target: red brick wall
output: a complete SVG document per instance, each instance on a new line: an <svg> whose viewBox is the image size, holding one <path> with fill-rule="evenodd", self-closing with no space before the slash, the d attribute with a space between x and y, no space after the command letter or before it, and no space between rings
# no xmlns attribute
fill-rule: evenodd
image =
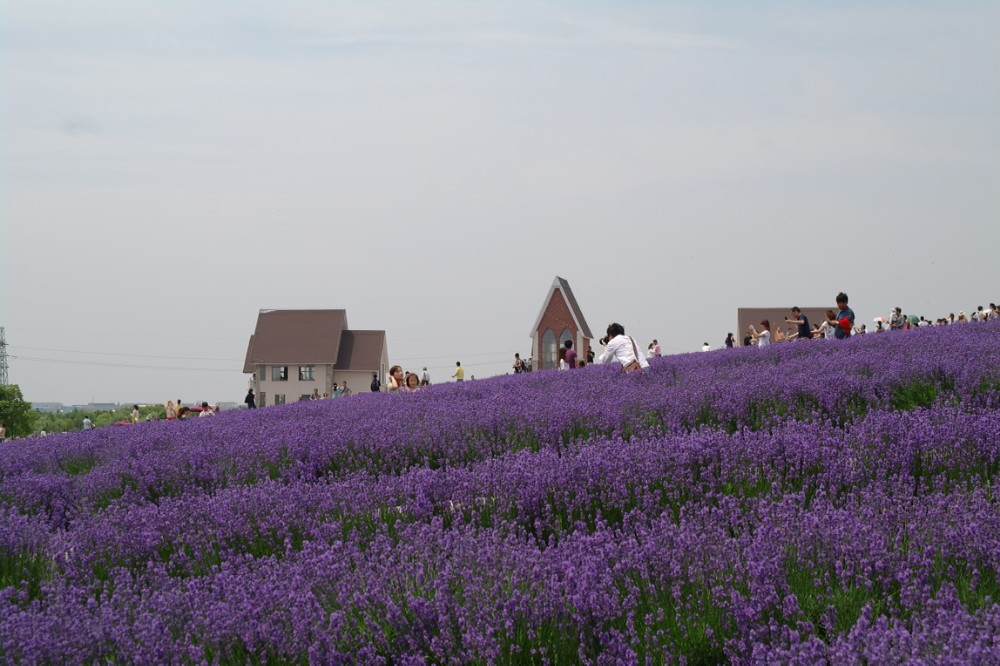
<svg viewBox="0 0 1000 666"><path fill-rule="evenodd" d="M556 289L549 300L540 321L538 329L535 333L538 347L539 358L534 359L536 369L547 369L541 362L543 336L546 330L551 330L558 341L560 336L565 329L569 329L573 335L574 347L577 351L579 360L585 360L590 346L590 340L586 338L581 346L579 339L581 333L576 327L569 307L560 291Z"/></svg>

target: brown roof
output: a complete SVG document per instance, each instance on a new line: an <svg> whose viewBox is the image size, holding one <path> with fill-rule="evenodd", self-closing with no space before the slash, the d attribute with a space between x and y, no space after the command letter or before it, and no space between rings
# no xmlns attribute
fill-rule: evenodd
<svg viewBox="0 0 1000 666"><path fill-rule="evenodd" d="M335 367L339 370L352 371L378 371L382 356L386 336L385 331L375 330L365 330L357 331L345 330L342 334L337 362Z"/></svg>
<svg viewBox="0 0 1000 666"><path fill-rule="evenodd" d="M580 329L587 338L594 338L585 319L569 284L565 279L557 276L557 279L566 298L571 311Z"/></svg>
<svg viewBox="0 0 1000 666"><path fill-rule="evenodd" d="M246 353L243 373L252 373L256 370L253 369L253 364L251 361L251 357L253 348L254 340L254 335L251 334Z"/></svg>
<svg viewBox="0 0 1000 666"><path fill-rule="evenodd" d="M259 364L290 364L331 363L339 358L339 350L343 331L347 328L346 310L260 310L255 331L250 340L244 367L244 373L253 372L253 366Z"/></svg>

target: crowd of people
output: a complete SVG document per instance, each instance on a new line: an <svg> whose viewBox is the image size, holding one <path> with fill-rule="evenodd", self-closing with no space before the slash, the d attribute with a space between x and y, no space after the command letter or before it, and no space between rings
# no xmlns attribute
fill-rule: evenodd
<svg viewBox="0 0 1000 666"><path fill-rule="evenodd" d="M970 317L963 311L930 321L923 316L905 315L901 307L896 307L891 310L888 317L877 317L873 320L874 328L869 330L866 324L856 325L854 312L849 308L847 295L842 292L837 296L837 311L827 310L823 321L811 326L808 317L796 306L791 308L789 316L783 321L788 327L774 326L766 318L756 325L749 325L743 339L743 346L755 346L762 347L774 342L815 339L847 339L855 335L899 331L934 326L945 326L970 322L981 322L1000 319L1000 307L991 302L988 308L979 305ZM724 344L728 349L737 346L733 333L729 333Z"/></svg>
<svg viewBox="0 0 1000 666"><path fill-rule="evenodd" d="M799 307L792 307L782 323L774 325L767 319L750 325L742 341L744 346L764 347L768 344L807 339L846 339L871 332L902 330L918 327L1000 319L1000 309L991 303L989 309L980 306L969 318L962 312L930 322L923 317L904 316L900 308L894 308L888 317L875 319L876 328L870 332L864 323L857 326L855 312L850 308L847 293L841 292L835 297L836 309L825 310L823 321L813 324ZM648 359L662 356L659 340L653 339L640 354L640 348L620 323L612 323L599 343L603 350L599 355L590 348L582 359L571 339L559 346L555 361L557 369L564 370L582 368L590 364L619 364L625 373L645 374L650 371ZM431 385L430 375L426 366L419 372L404 370L401 365L392 365L387 373L384 385L377 373L373 373L370 388L372 392L408 393L418 391ZM351 393L344 381L340 388L335 382L332 396L315 389L309 399L316 400L347 396ZM515 352L512 368L515 375L533 370L533 358L525 359ZM451 378L456 382L465 382L465 370L458 360ZM738 347L738 338L730 332L722 344L726 348ZM250 389L245 400L248 408L256 408L254 392ZM711 351L711 344L704 342L701 351ZM171 405L168 401L168 419Z"/></svg>
<svg viewBox="0 0 1000 666"><path fill-rule="evenodd" d="M180 398L175 402L172 400L167 400L165 407L166 420L182 420L190 418L193 413L197 413L199 418L210 417L214 417L220 409L211 407L207 401L203 401L200 405L192 408L184 405ZM139 411L138 405L133 405L132 416L132 422L137 424ZM146 418L151 421L151 416ZM87 429L86 423L84 429Z"/></svg>
<svg viewBox="0 0 1000 666"><path fill-rule="evenodd" d="M420 373L404 371L400 365L393 365L389 370L386 385L388 391L393 393L400 392L413 392L428 387L431 383L429 370L425 365ZM459 360L456 364L456 371L451 375L458 383L464 381L464 371ZM372 392L380 392L382 385L378 378L377 374L373 374L372 382L370 388Z"/></svg>

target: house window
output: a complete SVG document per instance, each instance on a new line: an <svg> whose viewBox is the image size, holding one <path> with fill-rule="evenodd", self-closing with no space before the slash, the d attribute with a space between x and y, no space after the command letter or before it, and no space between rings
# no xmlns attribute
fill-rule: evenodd
<svg viewBox="0 0 1000 666"><path fill-rule="evenodd" d="M272 381L288 381L288 366L272 366Z"/></svg>
<svg viewBox="0 0 1000 666"><path fill-rule="evenodd" d="M275 394L274 397L274 405L284 405L285 403L285 395L283 394Z"/></svg>
<svg viewBox="0 0 1000 666"><path fill-rule="evenodd" d="M567 328L561 333L559 341L559 347L564 348L567 341L574 341L573 333Z"/></svg>
<svg viewBox="0 0 1000 666"><path fill-rule="evenodd" d="M299 366L299 373L298 377L300 381L313 381L315 378L315 365L307 365L305 366Z"/></svg>

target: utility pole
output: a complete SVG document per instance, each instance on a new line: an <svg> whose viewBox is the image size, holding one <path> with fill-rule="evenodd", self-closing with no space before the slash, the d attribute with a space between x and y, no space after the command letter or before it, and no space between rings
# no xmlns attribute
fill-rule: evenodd
<svg viewBox="0 0 1000 666"><path fill-rule="evenodd" d="M7 344L5 338L5 331L4 327L0 327L0 386L8 385L8 367Z"/></svg>

